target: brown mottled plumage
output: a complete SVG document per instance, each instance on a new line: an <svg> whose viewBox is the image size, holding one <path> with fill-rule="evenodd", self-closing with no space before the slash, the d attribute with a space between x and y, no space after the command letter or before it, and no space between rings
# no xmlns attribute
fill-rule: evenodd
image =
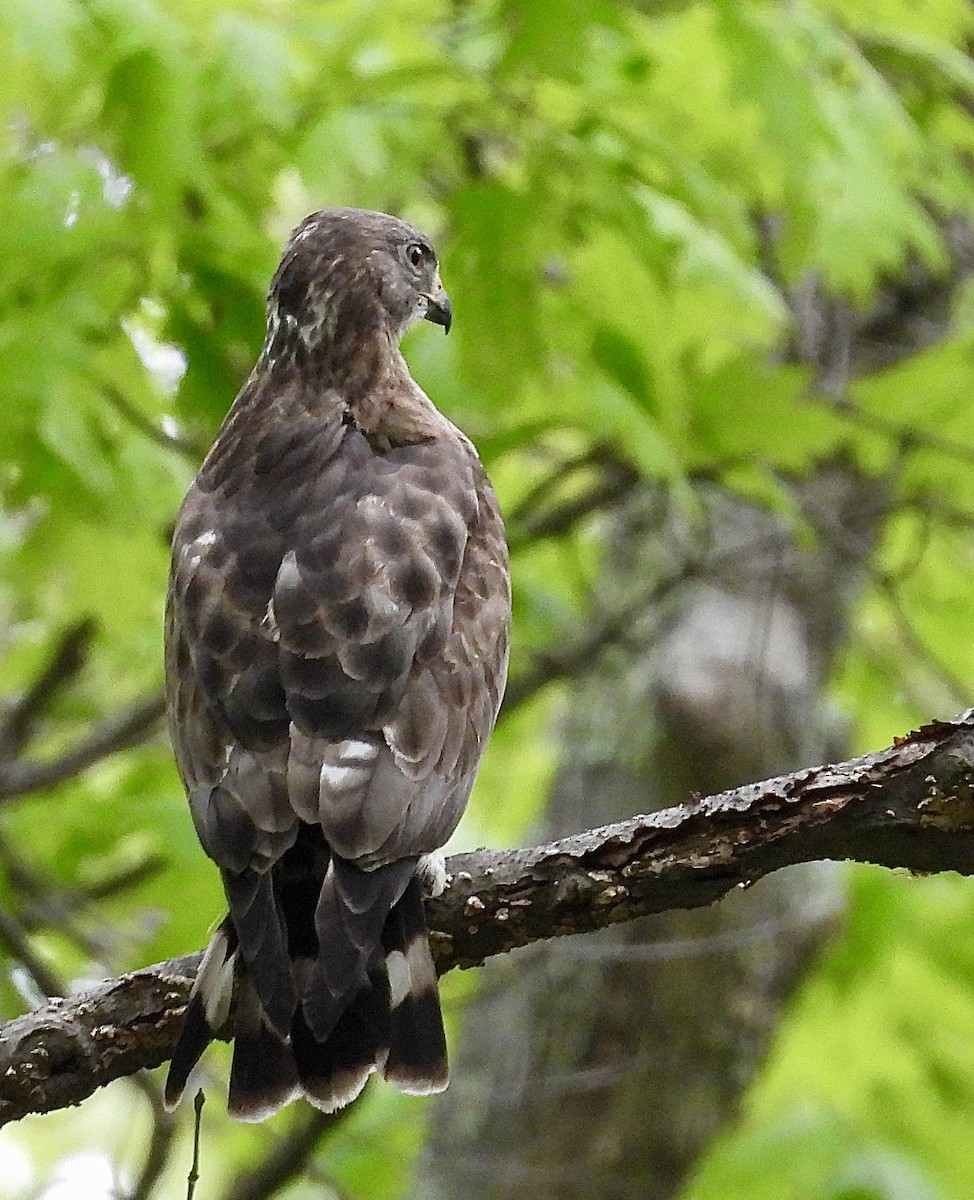
<svg viewBox="0 0 974 1200"><path fill-rule="evenodd" d="M422 907L421 882L443 885L437 853L459 821L497 714L506 675L510 596L506 546L495 496L471 443L438 411L410 376L397 346L404 329L422 317L450 328L451 312L430 244L413 227L385 214L338 208L309 216L292 235L269 293L266 343L183 504L175 531L165 634L169 719L177 760L202 846L220 868L230 910L205 955L167 1081L167 1103L176 1104L203 1049L225 1022L233 994L236 1036L228 1107L239 1118L260 1119L301 1093L326 1111L350 1102L376 1067L406 1092L430 1093L446 1086L446 1050Z"/></svg>

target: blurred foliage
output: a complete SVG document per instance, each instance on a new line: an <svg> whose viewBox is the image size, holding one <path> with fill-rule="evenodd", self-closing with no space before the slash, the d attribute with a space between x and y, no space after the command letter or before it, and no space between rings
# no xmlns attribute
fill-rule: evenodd
<svg viewBox="0 0 974 1200"><path fill-rule="evenodd" d="M962 705L974 675L969 598L973 591L974 291L962 281L963 240L974 212L974 65L968 55L974 12L966 0L671 1L660 5L604 0L412 0L5 0L0 15L0 589L0 694L13 698L35 680L61 635L85 616L98 622L89 654L31 726L30 755L55 756L88 737L93 724L158 690L168 528L192 471L258 352L265 290L287 230L310 209L340 202L397 211L435 234L458 319L448 343L420 329L406 349L417 378L479 444L509 513L529 513L540 495L577 499L606 457L661 483L693 511L691 481L705 476L791 514L790 480L824 458L844 454L892 487L895 496L834 692L864 748ZM962 1200L974 1192L974 1153L965 1134L974 1116L974 891L961 879L916 880L856 871L850 923L797 1003L739 1129L715 1148L687 1197L729 1200ZM197 848L162 733L136 750L105 759L58 787L3 801L0 817L0 908L21 921L37 959L66 984L196 948L221 910L217 878ZM28 1121L0 1135L0 1172L11 1198L108 1195L81 1183L86 1154L108 1155L126 1189L139 1174L150 1132L147 1100L122 1082L76 1111ZM584 629L598 584L599 516L555 539L517 538L515 673ZM499 730L461 836L469 843L516 843L544 799L558 687L518 709ZM421 1143L426 1107L377 1088L328 1142L318 1181L288 1193L394 1198ZM876 361L837 387L802 341L802 297L811 288L876 333ZM294 1123L294 1110L258 1130L228 1124L213 1091L204 1119L208 1196ZM900 359L884 296L905 278L942 300L920 351ZM0 1008L11 1016L34 998L27 973L6 954ZM184 1195L189 1136L183 1121L159 1197ZM451 1013L472 981L453 979L445 991ZM50 1182L70 1168L69 1192Z"/></svg>

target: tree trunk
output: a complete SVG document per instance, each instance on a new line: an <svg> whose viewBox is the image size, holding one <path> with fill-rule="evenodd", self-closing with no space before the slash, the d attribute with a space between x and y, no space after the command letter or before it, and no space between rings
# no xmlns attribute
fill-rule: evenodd
<svg viewBox="0 0 974 1200"><path fill-rule="evenodd" d="M666 914L601 934L541 945L489 964L453 1057L453 1083L433 1114L431 1139L413 1195L442 1200L478 1195L485 1200L589 1200L624 1197L658 1200L678 1194L698 1157L734 1117L793 990L842 908L841 874L822 864L781 872L705 911ZM577 681L562 733L562 764L550 797L544 837L560 835L631 814L634 796L649 810L836 756L844 743L821 693L830 665L844 638L849 610L880 519L879 484L859 478L847 464L829 464L798 492L807 518L819 535L813 548L798 549L779 520L712 489L701 494L708 533L701 548L700 527L670 512L658 494L642 493L619 519L602 600L617 605L654 579L685 571L685 580L588 679Z"/></svg>

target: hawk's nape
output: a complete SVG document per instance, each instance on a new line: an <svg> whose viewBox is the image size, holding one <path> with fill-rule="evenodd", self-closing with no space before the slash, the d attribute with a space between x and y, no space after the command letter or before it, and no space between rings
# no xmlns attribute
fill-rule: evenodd
<svg viewBox="0 0 974 1200"><path fill-rule="evenodd" d="M205 951L165 1086L167 1104L177 1103L204 1048L233 1015L234 1047L228 1108L237 1117L259 1120L301 1093L326 1112L352 1101L375 1068L404 1091L428 1094L447 1085L446 1048L423 910L423 886L442 886L440 850L461 816L497 714L506 675L510 604L507 552L496 498L471 443L440 413L412 379L397 346L404 330L423 317L449 328L453 316L429 242L410 225L384 214L338 208L310 215L293 233L271 286L265 346L183 503L175 530L166 627L168 712L174 748L199 839L221 872L230 911Z"/></svg>

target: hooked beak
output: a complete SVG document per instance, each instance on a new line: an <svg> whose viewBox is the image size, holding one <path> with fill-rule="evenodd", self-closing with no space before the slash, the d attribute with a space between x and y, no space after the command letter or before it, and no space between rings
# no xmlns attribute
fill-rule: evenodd
<svg viewBox="0 0 974 1200"><path fill-rule="evenodd" d="M441 283L437 280L436 286L432 292L426 296L428 304L424 319L443 327L446 333L449 333L452 323L452 306L448 296Z"/></svg>

